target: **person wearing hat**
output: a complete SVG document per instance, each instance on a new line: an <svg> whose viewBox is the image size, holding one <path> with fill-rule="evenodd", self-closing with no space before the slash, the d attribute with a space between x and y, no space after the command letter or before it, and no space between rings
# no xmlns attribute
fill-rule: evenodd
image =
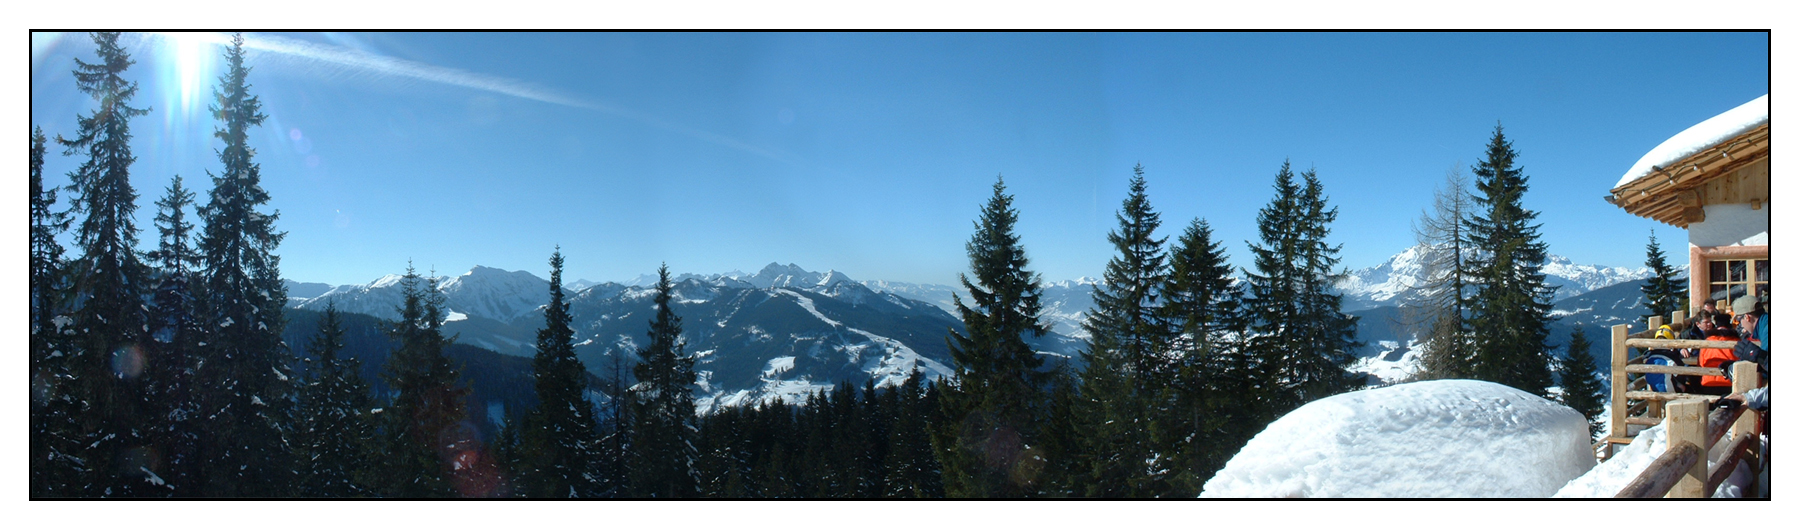
<svg viewBox="0 0 1801 531"><path fill-rule="evenodd" d="M1737 362L1745 362L1754 363L1764 380L1765 385L1743 393L1735 393L1728 397L1742 402L1753 409L1767 412L1769 405L1768 384L1770 360L1768 330L1768 315L1761 311L1759 299L1748 294L1734 301L1732 306L1737 326L1744 334L1732 351ZM1722 368L1730 377L1733 362L1723 364Z"/></svg>
<svg viewBox="0 0 1801 531"><path fill-rule="evenodd" d="M1769 346L1767 313L1763 311L1761 303L1757 297L1752 295L1746 295L1734 300L1732 307L1733 315L1741 333L1741 337L1756 340L1759 346L1767 351Z"/></svg>

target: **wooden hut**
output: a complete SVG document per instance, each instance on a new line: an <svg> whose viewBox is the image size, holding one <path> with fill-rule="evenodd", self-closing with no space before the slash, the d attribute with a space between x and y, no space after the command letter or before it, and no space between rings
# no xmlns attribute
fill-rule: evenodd
<svg viewBox="0 0 1801 531"><path fill-rule="evenodd" d="M1770 220L1770 138L1768 94L1686 129L1651 150L1627 171L1604 200L1633 214L1685 229L1688 235L1690 315L1706 301L1726 301L1717 308L1725 311L1732 300L1753 292L1768 304L1770 272L1769 236Z"/></svg>

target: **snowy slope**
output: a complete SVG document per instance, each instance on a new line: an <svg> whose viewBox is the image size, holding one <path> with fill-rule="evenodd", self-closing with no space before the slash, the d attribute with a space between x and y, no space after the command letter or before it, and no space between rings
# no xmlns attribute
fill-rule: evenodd
<svg viewBox="0 0 1801 531"><path fill-rule="evenodd" d="M335 303L337 310L341 312L358 313L385 319L394 319L398 317L397 308L403 300L400 284L403 275L389 274L366 284L352 284L340 285L321 295L295 305L295 307L317 311L324 311L329 304ZM440 283L448 278L439 276Z"/></svg>
<svg viewBox="0 0 1801 531"><path fill-rule="evenodd" d="M506 271L494 268L476 266L468 272L441 283L440 290L445 293L447 305L455 311L472 316L483 317L500 321L510 321L549 302L549 282L525 271Z"/></svg>
<svg viewBox="0 0 1801 531"><path fill-rule="evenodd" d="M1397 498L1476 497L1547 497L1594 466L1586 422L1574 410L1512 388L1488 382L1465 380L1436 380L1342 394L1312 402L1278 419L1251 440L1204 487L1201 497L1374 497Z"/></svg>
<svg viewBox="0 0 1801 531"><path fill-rule="evenodd" d="M526 271L507 271L478 265L457 277L437 277L439 291L445 295L446 311L504 322L511 321L548 303L548 282ZM398 317L395 309L402 300L400 281L402 276L390 274L367 284L343 285L300 303L296 307L322 311L329 302L335 302L340 311L359 313L390 319Z"/></svg>
<svg viewBox="0 0 1801 531"><path fill-rule="evenodd" d="M770 288L752 288L749 282L725 277L692 277L675 285L672 308L682 320L685 351L696 354L696 369L703 377L696 389L697 405L703 412L718 407L779 401L802 402L812 393L846 380L856 384L872 379L883 388L901 384L916 367L925 378L937 378L950 374L944 337L948 330L960 330L960 323L933 305L872 291L838 272L783 271L756 280ZM652 288L604 284L591 287L570 299L579 356L590 369L600 372L618 358L627 367L636 362L636 351L654 311Z"/></svg>
<svg viewBox="0 0 1801 531"><path fill-rule="evenodd" d="M1053 333L1066 338L1084 339L1088 336L1081 325L1094 308L1093 293L1100 281L1087 276L1072 280L1042 283L1041 302L1043 310L1041 317ZM969 293L962 288L935 284L925 284L874 280L860 282L872 290L930 303L954 315L956 311L952 298L953 294L962 298L965 304L970 304Z"/></svg>

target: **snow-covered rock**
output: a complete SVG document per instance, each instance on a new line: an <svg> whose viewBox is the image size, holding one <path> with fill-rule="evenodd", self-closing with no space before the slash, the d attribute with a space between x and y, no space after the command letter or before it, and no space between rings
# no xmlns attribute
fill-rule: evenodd
<svg viewBox="0 0 1801 531"><path fill-rule="evenodd" d="M1205 485L1201 497L1380 497L1403 498L1452 497L1547 497L1594 466L1586 421L1574 410L1513 388L1489 382L1466 380L1438 380L1346 393L1312 402L1278 419L1255 437Z"/></svg>

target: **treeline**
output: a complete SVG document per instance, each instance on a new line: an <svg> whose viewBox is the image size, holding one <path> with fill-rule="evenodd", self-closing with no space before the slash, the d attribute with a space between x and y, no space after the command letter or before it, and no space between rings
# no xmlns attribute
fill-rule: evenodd
<svg viewBox="0 0 1801 531"><path fill-rule="evenodd" d="M999 179L967 247L974 279L961 278L972 300L956 300L968 334L952 334L955 377L942 384L942 422L931 429L947 495L962 497L1193 497L1234 452L1272 420L1307 402L1361 386L1362 378L1345 370L1356 348L1355 319L1341 312L1339 296L1331 293L1339 248L1324 242L1336 216L1314 171L1295 174L1285 162L1275 174L1274 196L1258 215L1260 242L1251 245L1255 263L1243 282L1234 281L1228 256L1204 219L1191 220L1173 244L1155 235L1162 222L1150 202L1142 166L1135 168L1109 240L1117 250L1095 295L1096 309L1084 325L1089 336L1079 373L1068 364L1048 365L1024 343L1027 334L1043 334L1038 276L1028 270L1023 244L1013 230L1019 216Z"/></svg>

